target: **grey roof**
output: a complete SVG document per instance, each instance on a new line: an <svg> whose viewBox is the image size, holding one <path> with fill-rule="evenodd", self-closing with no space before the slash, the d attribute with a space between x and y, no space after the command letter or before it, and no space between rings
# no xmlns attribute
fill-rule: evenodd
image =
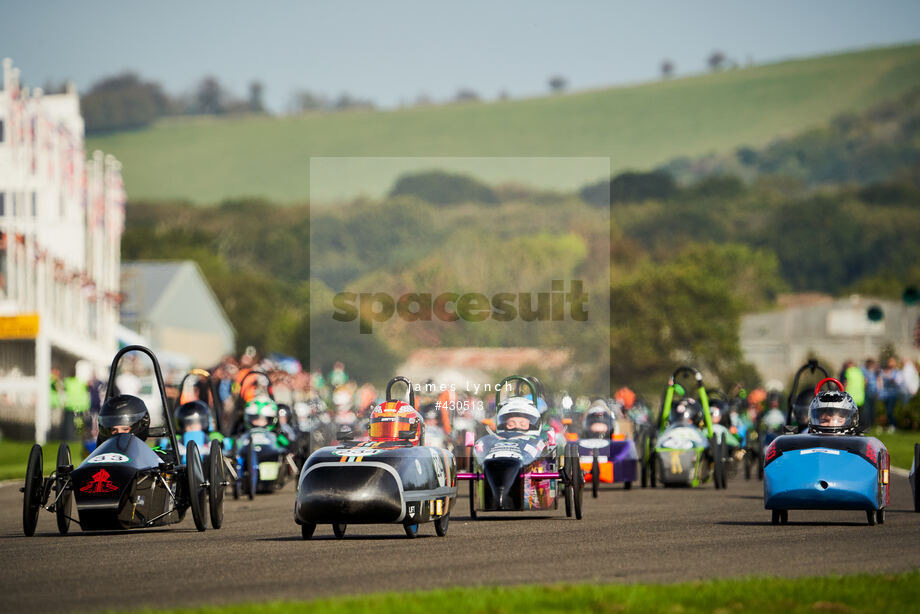
<svg viewBox="0 0 920 614"><path fill-rule="evenodd" d="M149 314L166 289L187 262L187 261L135 261L121 263L121 291L125 296L125 301L122 305L121 311L131 319L140 315Z"/></svg>

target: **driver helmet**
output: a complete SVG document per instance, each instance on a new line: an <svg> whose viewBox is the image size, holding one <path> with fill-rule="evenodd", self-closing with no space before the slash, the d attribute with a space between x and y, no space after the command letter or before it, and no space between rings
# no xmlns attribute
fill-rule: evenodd
<svg viewBox="0 0 920 614"><path fill-rule="evenodd" d="M285 404L278 404L278 420L280 424L287 424L293 426L295 426L297 422L297 416L290 406Z"/></svg>
<svg viewBox="0 0 920 614"><path fill-rule="evenodd" d="M264 396L257 396L246 405L244 412L246 425L248 429L255 428L262 428L271 429L278 423L278 406L271 398Z"/></svg>
<svg viewBox="0 0 920 614"><path fill-rule="evenodd" d="M703 422L702 410L700 404L695 399L689 398L680 401L672 414L672 422L677 425L684 426L692 426L696 427Z"/></svg>
<svg viewBox="0 0 920 614"><path fill-rule="evenodd" d="M117 434L116 427L128 427L130 433L142 439L147 438L150 421L150 415L144 402L136 396L122 394L111 398L103 404L98 417L98 430L97 445Z"/></svg>
<svg viewBox="0 0 920 614"><path fill-rule="evenodd" d="M728 417L727 402L720 399L718 400L711 401L710 406L710 415L713 424L722 424Z"/></svg>
<svg viewBox="0 0 920 614"><path fill-rule="evenodd" d="M612 413L608 408L605 402L601 400L596 400L589 408L585 415L583 427L584 432L589 435L593 435L608 436L613 433L614 427L614 418Z"/></svg>
<svg viewBox="0 0 920 614"><path fill-rule="evenodd" d="M208 432L210 425L210 414L208 406L203 402L199 400L195 400L183 404L175 411L175 418L178 430L181 433L192 431L201 431Z"/></svg>
<svg viewBox="0 0 920 614"><path fill-rule="evenodd" d="M806 427L809 421L809 416L810 406L815 396L813 390L807 389L800 392L793 401L792 414L794 422L800 429Z"/></svg>
<svg viewBox="0 0 920 614"><path fill-rule="evenodd" d="M808 423L809 432L819 434L854 434L858 427L859 412L854 400L848 393L839 390L829 391L820 391L809 406Z"/></svg>
<svg viewBox="0 0 920 614"><path fill-rule="evenodd" d="M370 415L369 434L370 441L387 442L405 441L414 446L422 445L424 434L424 423L420 414L414 407L402 401L387 401L374 408Z"/></svg>
<svg viewBox="0 0 920 614"><path fill-rule="evenodd" d="M499 431L529 431L537 429L541 415L538 409L530 399L523 397L512 397L502 402L497 415L496 425Z"/></svg>

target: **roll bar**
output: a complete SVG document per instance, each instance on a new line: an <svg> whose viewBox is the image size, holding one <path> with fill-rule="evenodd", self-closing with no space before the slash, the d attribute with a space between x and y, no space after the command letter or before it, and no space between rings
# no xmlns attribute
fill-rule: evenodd
<svg viewBox="0 0 920 614"><path fill-rule="evenodd" d="M385 395L387 402L396 401L391 394L391 389L395 383L404 383L408 389L409 395L409 404L414 408L416 407L415 400L415 392L411 382L409 379L403 376L396 376L389 381L386 387Z"/></svg>
<svg viewBox="0 0 920 614"><path fill-rule="evenodd" d="M139 352L148 356L153 366L164 414L167 430L171 444L171 449L166 452L172 457L172 463L179 465L178 446L174 425L174 421L165 390L165 384L159 363L155 355L149 348L139 345L128 345L117 352L111 364L105 395L103 403L114 396L117 371L118 364L123 356L131 352Z"/></svg>

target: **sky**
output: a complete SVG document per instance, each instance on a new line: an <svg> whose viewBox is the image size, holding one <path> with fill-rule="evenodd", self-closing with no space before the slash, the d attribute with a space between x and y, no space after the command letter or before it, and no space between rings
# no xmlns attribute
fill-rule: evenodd
<svg viewBox="0 0 920 614"><path fill-rule="evenodd" d="M443 2L420 0L310 2L306 1L168 0L149 2L46 0L39 2L0 0L0 57L12 57L26 85L38 86L71 80L84 92L98 79L130 69L161 83L170 94L189 93L204 75L214 75L233 93L242 98L254 78L264 83L266 104L275 112L287 110L294 91L305 89L333 97L345 91L389 108L414 101L419 95L445 101L466 87L491 100L504 91L513 98L544 94L550 75L563 75L574 91L657 79L663 59L673 61L678 76L703 71L707 57L717 49L742 65L920 40L920 3L913 0L850 1L840 0L648 2L528 0Z"/></svg>

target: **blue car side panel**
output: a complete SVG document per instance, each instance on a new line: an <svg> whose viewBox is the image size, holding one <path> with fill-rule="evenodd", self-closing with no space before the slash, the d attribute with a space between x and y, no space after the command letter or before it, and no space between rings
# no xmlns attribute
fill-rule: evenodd
<svg viewBox="0 0 920 614"><path fill-rule="evenodd" d="M846 451L827 448L810 448L784 452L781 456L766 466L764 476L764 504L766 509L809 509L874 510L880 508L879 495L879 469L861 456Z"/></svg>

